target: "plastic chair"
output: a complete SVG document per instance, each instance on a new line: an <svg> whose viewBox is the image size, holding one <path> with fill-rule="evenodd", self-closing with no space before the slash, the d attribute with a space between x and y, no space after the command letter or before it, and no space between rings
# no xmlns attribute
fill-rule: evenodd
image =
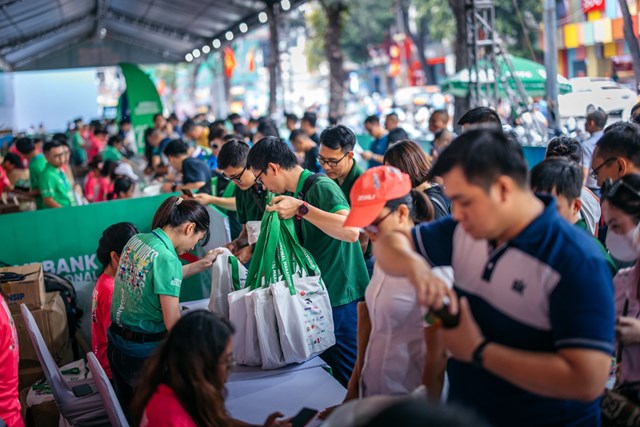
<svg viewBox="0 0 640 427"><path fill-rule="evenodd" d="M102 398L108 416L112 426L115 427L129 427L129 425L113 388L109 379L94 353L90 351L87 355L88 366L96 383L99 393Z"/></svg>
<svg viewBox="0 0 640 427"><path fill-rule="evenodd" d="M32 343L44 372L45 377L52 391L54 399L63 418L72 426L110 426L109 419L94 379L90 378L69 383L65 380L46 345L38 326L27 306L21 303L20 308Z"/></svg>

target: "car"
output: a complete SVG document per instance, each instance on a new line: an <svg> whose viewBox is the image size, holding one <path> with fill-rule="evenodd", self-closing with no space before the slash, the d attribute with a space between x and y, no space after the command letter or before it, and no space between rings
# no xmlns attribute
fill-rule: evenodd
<svg viewBox="0 0 640 427"><path fill-rule="evenodd" d="M568 80L572 87L572 92L558 96L558 104L560 117L586 117L587 114L594 109L601 108L610 115L621 115L624 108L637 96L634 91L618 83L606 78L595 78L583 77Z"/></svg>

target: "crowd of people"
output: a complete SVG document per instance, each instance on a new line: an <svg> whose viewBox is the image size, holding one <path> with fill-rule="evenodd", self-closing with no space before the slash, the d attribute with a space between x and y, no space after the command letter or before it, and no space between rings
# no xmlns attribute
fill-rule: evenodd
<svg viewBox="0 0 640 427"><path fill-rule="evenodd" d="M339 123L318 130L315 114L287 115L288 142L270 117L246 121L236 114L209 124L191 118L179 126L178 118L158 115L144 135L145 174L160 181L161 192L183 192L166 198L151 221L151 231L140 233L131 223L118 223L104 230L96 254L104 269L93 292L92 348L113 383L121 405L134 426L191 425L244 426L224 409L225 385L233 364L234 326L213 312L197 311L181 317L178 300L183 279L210 268L221 251L213 250L197 261L183 266L177 257L208 241L210 220L207 203L227 211L238 225L227 248L245 265L254 257L248 226L270 212L294 221L299 242L315 259L331 299L336 344L320 355L346 390L345 405L376 396L411 395L420 387L430 402L470 411L493 426L634 426L640 418L640 273L640 127L633 118L606 127L607 117L601 110L587 115L588 140L557 137L548 142L545 159L530 170L516 136L503 130L499 116L488 107L478 107L461 116L457 136L446 110L433 112L429 125L436 138L430 151L408 138L395 116L365 118L364 126L374 140L368 150L360 149L354 131ZM68 138L54 135L39 151L39 141L24 137L14 141L19 155L4 157L8 175L28 161L29 175L14 173L15 181L30 182L28 190L42 209L73 205L73 170L86 169L84 198L92 202L130 197L136 184L130 161L138 154L126 119L117 134L95 127L89 136L81 134L81 122ZM0 405L0 416L10 425L21 425L15 415L16 406L11 401ZM15 376L12 355L2 350L0 375ZM277 411L266 419L264 426L289 425ZM346 406L324 408L320 416L329 419ZM0 327L11 321L0 317Z"/></svg>

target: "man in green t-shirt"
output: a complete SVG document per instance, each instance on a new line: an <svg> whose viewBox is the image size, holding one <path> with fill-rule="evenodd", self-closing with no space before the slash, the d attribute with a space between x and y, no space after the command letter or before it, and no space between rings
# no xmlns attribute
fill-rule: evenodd
<svg viewBox="0 0 640 427"><path fill-rule="evenodd" d="M72 186L62 168L66 159L66 147L58 141L54 140L45 144L43 151L48 163L41 176L39 184L44 208L57 208L76 205L75 198Z"/></svg>
<svg viewBox="0 0 640 427"><path fill-rule="evenodd" d="M581 201L580 197L583 184L583 171L579 165L564 158L555 158L551 157L536 165L531 171L530 176L531 189L537 193L549 194L555 197L559 215L566 220L589 233L599 248L609 267L612 278L617 272L616 264L601 242L587 231L587 225L580 215L581 207Z"/></svg>
<svg viewBox="0 0 640 427"><path fill-rule="evenodd" d="M353 150L357 142L355 134L347 127L343 125L338 125L324 129L320 136L320 146L318 160L323 169L329 178L333 179L341 188L349 204L351 203L350 196L351 190L356 179L364 173L364 170L359 166L354 158ZM374 260L370 243L366 233L361 232L359 239L370 278L373 274Z"/></svg>
<svg viewBox="0 0 640 427"><path fill-rule="evenodd" d="M357 302L362 298L369 280L361 248L358 243L359 229L342 226L349 212L349 203L337 184L325 176L318 176L303 196L302 190L312 173L298 165L296 156L284 142L276 137L266 137L251 148L247 160L247 167L255 176L255 182L271 192L278 194L266 208L267 211L276 211L282 219L295 217L300 223L302 237L301 244L311 253L319 267L332 303L336 344L322 354L323 359L331 366L335 377L346 387L354 366L357 350L356 340Z"/></svg>
<svg viewBox="0 0 640 427"><path fill-rule="evenodd" d="M84 166L87 160L87 154L85 148L86 143L84 139L81 134L84 126L83 122L81 118L76 118L74 121L74 128L71 135L72 139L72 160L74 165L79 166Z"/></svg>
<svg viewBox="0 0 640 427"><path fill-rule="evenodd" d="M247 223L251 221L261 221L264 213L267 200L267 192L255 183L255 176L247 169L246 162L250 147L244 142L233 139L226 142L222 147L218 155L218 167L229 180L236 184L234 203L238 220L242 225L242 229L238 237L225 246L236 256L241 263L246 264L250 261L253 254L254 245L249 245ZM223 208L228 198L212 196L199 193L195 197L204 203L212 204Z"/></svg>
<svg viewBox="0 0 640 427"><path fill-rule="evenodd" d="M124 142L121 136L117 135L112 135L108 140L107 145L101 153L102 155L103 161L109 160L114 162L127 161L121 151L123 147Z"/></svg>
<svg viewBox="0 0 640 427"><path fill-rule="evenodd" d="M30 190L28 195L35 199L37 209L43 209L43 203L40 191L40 178L47 165L47 161L42 153L38 153L38 149L36 140L26 137L17 139L16 144L16 149L26 158L29 163L29 170Z"/></svg>

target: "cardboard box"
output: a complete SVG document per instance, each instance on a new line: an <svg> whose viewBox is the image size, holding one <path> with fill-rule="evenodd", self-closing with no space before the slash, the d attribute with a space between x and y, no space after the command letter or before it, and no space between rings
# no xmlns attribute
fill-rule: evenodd
<svg viewBox="0 0 640 427"><path fill-rule="evenodd" d="M46 293L46 301L42 309L36 310L30 310L33 316L47 346L55 362L60 366L73 361L73 353L69 336L68 329L66 311L64 303L58 292ZM22 315L20 314L12 314L18 335L21 365L25 365L28 361L35 361L39 366L39 360L33 346Z"/></svg>
<svg viewBox="0 0 640 427"><path fill-rule="evenodd" d="M42 265L37 263L20 266L0 267L0 272L12 272L26 276L22 281L9 282L0 284L3 291L7 296L7 303L12 313L20 314L20 305L24 303L31 311L40 309L45 302L45 289Z"/></svg>

